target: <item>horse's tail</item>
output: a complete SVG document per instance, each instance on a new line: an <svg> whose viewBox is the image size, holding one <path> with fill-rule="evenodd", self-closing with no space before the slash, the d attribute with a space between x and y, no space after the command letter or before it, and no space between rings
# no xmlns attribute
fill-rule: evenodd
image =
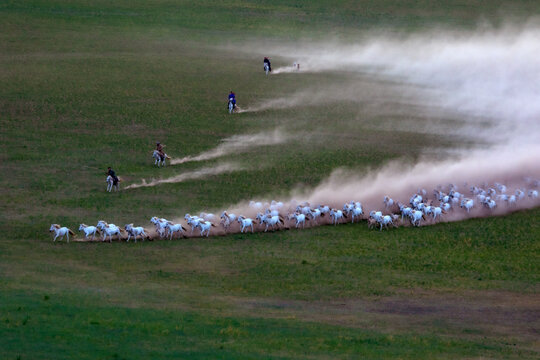
<svg viewBox="0 0 540 360"><path fill-rule="evenodd" d="M69 234L73 236L76 234L70 229L68 229Z"/></svg>

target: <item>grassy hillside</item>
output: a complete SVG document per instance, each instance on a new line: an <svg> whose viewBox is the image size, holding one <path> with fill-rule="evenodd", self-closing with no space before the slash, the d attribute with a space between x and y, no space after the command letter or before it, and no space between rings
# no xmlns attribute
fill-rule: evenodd
<svg viewBox="0 0 540 360"><path fill-rule="evenodd" d="M128 244L53 243L47 230L52 222L76 228L82 222L93 224L102 218L118 224L133 222L147 226L150 216L179 217L188 212L223 208L245 199L283 195L299 184L315 186L339 166L362 171L394 158L416 159L424 149L451 146L436 136L364 125L394 120L365 117L363 124L352 121L362 112L361 104L342 103L229 115L225 111L227 91L234 88L241 106L255 105L263 99L289 95L314 83L319 88L350 82L350 74L337 73L263 78L260 54L234 51L236 45L334 37L351 40L368 29L381 28L399 32L435 27L470 28L485 20L497 25L507 18L521 18L540 13L538 2L402 1L234 1L6 1L0 4L0 171L0 231L0 357L4 359L217 358L534 358L538 356L539 209L524 211L506 217L481 219L416 229L402 228L387 232L368 231L365 224L272 233ZM296 139L279 145L269 145L203 162L191 162L162 169L153 168L149 154L156 140L166 144L170 156L196 155L220 144L222 139L238 134L253 134L279 127ZM226 162L239 163L244 170L189 181L106 194L103 173L111 165L127 184L184 173ZM408 115L407 119L421 127L425 119ZM369 88L370 79L354 79Z"/></svg>

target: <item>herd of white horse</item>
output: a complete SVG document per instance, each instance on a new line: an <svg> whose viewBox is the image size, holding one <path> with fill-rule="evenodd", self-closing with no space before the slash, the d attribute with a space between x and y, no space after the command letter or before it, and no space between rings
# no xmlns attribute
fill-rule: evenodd
<svg viewBox="0 0 540 360"><path fill-rule="evenodd" d="M188 214L184 215L185 225L162 218L152 216L150 220L158 237L162 239L175 237L210 236L211 231L219 226L225 234L239 230L241 233L296 228L326 224L336 225L348 222L352 223L366 220L368 227L381 230L402 225L420 226L435 223L451 212L460 211L469 214L474 208L483 208L489 211L501 206L516 207L518 203L528 200L538 201L538 192L537 188L540 184L538 180L530 180L531 189L519 188L510 193L506 185L497 183L492 186L470 186L467 196L454 185L436 189L430 197L425 189L419 189L405 204L386 196L381 200L385 210L372 210L367 214L361 202L355 200L346 203L340 208L333 208L327 205L311 205L307 201L297 205L294 201L286 205L282 202L274 201L270 203L249 202L249 211L254 217L239 215L223 211L219 217L210 213L202 213L197 216ZM132 237L136 243L138 237L143 240L150 238L148 230L128 224L122 227L99 220L96 226L80 225L78 230L84 232L85 240L95 240L96 234L101 236L101 240L112 242L113 238L129 241ZM53 223L50 228L50 232L54 232L54 241L66 237L69 243L69 235L74 236L74 232L68 228ZM231 228L238 223L238 230Z"/></svg>

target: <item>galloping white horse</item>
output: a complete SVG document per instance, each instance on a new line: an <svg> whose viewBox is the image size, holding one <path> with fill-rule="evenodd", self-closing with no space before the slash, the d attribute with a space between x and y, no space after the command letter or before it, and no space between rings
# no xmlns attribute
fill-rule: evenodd
<svg viewBox="0 0 540 360"><path fill-rule="evenodd" d="M61 227L60 225L56 224L51 224L51 226L49 230L51 232L55 231L55 236L53 240L54 242L60 236L61 236L60 240L62 240L64 236L67 236L67 242L69 242L69 234L74 235L75 235L73 231L66 227Z"/></svg>
<svg viewBox="0 0 540 360"><path fill-rule="evenodd" d="M411 221L411 224L414 226L419 226L420 224L420 222L423 218L425 221L425 218L423 212L418 210L415 210L411 212L409 216Z"/></svg>
<svg viewBox="0 0 540 360"><path fill-rule="evenodd" d="M129 242L131 236L134 236L135 242L137 242L137 236L142 236L140 237L144 240L145 237L148 238L148 236L145 232L143 227L133 227L133 224L129 224L125 225L125 227L126 232L127 230L128 235L127 242Z"/></svg>
<svg viewBox="0 0 540 360"><path fill-rule="evenodd" d="M382 231L383 225L387 230L389 224L393 226L395 226L392 218L390 215L385 215L381 217L379 217L376 219L377 221L380 225L380 231Z"/></svg>
<svg viewBox="0 0 540 360"><path fill-rule="evenodd" d="M471 208L474 206L474 201L471 199L467 199L463 198L461 202L461 207L466 209L467 211L467 213L469 213Z"/></svg>
<svg viewBox="0 0 540 360"><path fill-rule="evenodd" d="M169 221L166 225L166 229L167 228L170 235L170 239L171 241L175 232L178 232L182 235L180 236L185 236L185 233L186 229L180 224L174 224L170 222Z"/></svg>
<svg viewBox="0 0 540 360"><path fill-rule="evenodd" d="M362 214L363 216L363 211L362 207L360 203L357 203L357 205L353 205L355 206L348 212L351 214L352 219L352 223L354 223L355 217L358 217L358 219L361 219Z"/></svg>
<svg viewBox="0 0 540 360"><path fill-rule="evenodd" d="M215 227L216 226L209 221L200 220L197 225L197 227L199 227L201 229L200 236L204 236L204 232L206 232L206 237L208 237L210 232L211 227Z"/></svg>
<svg viewBox="0 0 540 360"><path fill-rule="evenodd" d="M107 187L107 191L110 192L114 189L116 191L120 190L119 189L119 184L121 180L119 178L118 181L115 185L114 182L114 180L112 176L108 175L106 179Z"/></svg>
<svg viewBox="0 0 540 360"><path fill-rule="evenodd" d="M98 234L99 232L99 231L97 227L93 226L89 226L85 224L80 224L79 231L83 231L85 234L85 238L88 239L88 236L92 234L92 240L94 240L97 231Z"/></svg>
<svg viewBox="0 0 540 360"><path fill-rule="evenodd" d="M306 215L302 213L298 212L296 212L294 213L289 215L288 219L290 220L295 219L296 223L295 224L295 228L298 228L302 223L302 228L305 228L306 219Z"/></svg>
<svg viewBox="0 0 540 360"><path fill-rule="evenodd" d="M312 209L309 215L311 216L311 219L314 223L318 225L318 221L317 219L324 216L320 209L316 208L317 209Z"/></svg>
<svg viewBox="0 0 540 360"><path fill-rule="evenodd" d="M337 225L339 220L343 219L346 219L347 216L340 210L332 209L330 211L330 216L332 219L332 224Z"/></svg>
<svg viewBox="0 0 540 360"><path fill-rule="evenodd" d="M162 166L166 166L166 159L170 159L170 157L166 154L164 152L164 156L162 157L157 150L153 150L153 154L152 156L155 160L154 165L157 165L158 167Z"/></svg>
<svg viewBox="0 0 540 360"><path fill-rule="evenodd" d="M251 227L252 233L254 232L253 224L253 220L251 218L247 218L241 215L239 216L238 216L237 220L241 225L241 232L242 234L247 227Z"/></svg>
<svg viewBox="0 0 540 360"><path fill-rule="evenodd" d="M225 211L223 211L220 217L221 217L221 223L227 232L232 222L236 220L236 215L234 214L229 214Z"/></svg>
<svg viewBox="0 0 540 360"><path fill-rule="evenodd" d="M193 232L196 227L198 227L199 223L203 221L205 221L204 220L196 216L191 216L190 214L186 214L185 217L184 217L187 222L187 224L191 226L191 235L193 235Z"/></svg>
<svg viewBox="0 0 540 360"><path fill-rule="evenodd" d="M383 200L383 204L384 203L386 208L392 207L394 204L394 200L390 198L387 196L385 196Z"/></svg>
<svg viewBox="0 0 540 360"><path fill-rule="evenodd" d="M279 230L280 225L284 225L283 219L279 216L272 216L271 214L267 214L265 215L261 213L257 213L257 221L258 219L261 225L266 224L265 232L267 232L269 226L271 226L273 231L275 230L273 226L277 226Z"/></svg>
<svg viewBox="0 0 540 360"><path fill-rule="evenodd" d="M122 236L121 231L123 230L114 224L107 224L104 220L100 220L97 225L98 228L103 231L103 236L102 241L105 241L107 236L109 236L110 241L112 244L112 235L118 235L118 239L121 240Z"/></svg>
<svg viewBox="0 0 540 360"><path fill-rule="evenodd" d="M160 238L163 238L165 236L166 230L166 226L169 222L169 221L163 218L158 218L154 216L150 220L150 222L154 224L156 228L156 233L157 231L160 236Z"/></svg>

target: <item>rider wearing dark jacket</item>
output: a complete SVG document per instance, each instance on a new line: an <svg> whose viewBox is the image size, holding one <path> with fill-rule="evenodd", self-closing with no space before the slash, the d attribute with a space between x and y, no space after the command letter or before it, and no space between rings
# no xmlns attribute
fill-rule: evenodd
<svg viewBox="0 0 540 360"><path fill-rule="evenodd" d="M263 62L263 66L264 68L264 64L268 64L269 72L273 71L271 69L271 65L270 60L266 57L265 56Z"/></svg>
<svg viewBox="0 0 540 360"><path fill-rule="evenodd" d="M115 173L111 168L112 167L108 167L108 170L106 174L112 177L114 182L112 183L115 185L117 185L119 180L118 179L118 178Z"/></svg>
<svg viewBox="0 0 540 360"><path fill-rule="evenodd" d="M228 101L233 103L233 107L236 108L236 102L235 93L231 90L228 96Z"/></svg>

